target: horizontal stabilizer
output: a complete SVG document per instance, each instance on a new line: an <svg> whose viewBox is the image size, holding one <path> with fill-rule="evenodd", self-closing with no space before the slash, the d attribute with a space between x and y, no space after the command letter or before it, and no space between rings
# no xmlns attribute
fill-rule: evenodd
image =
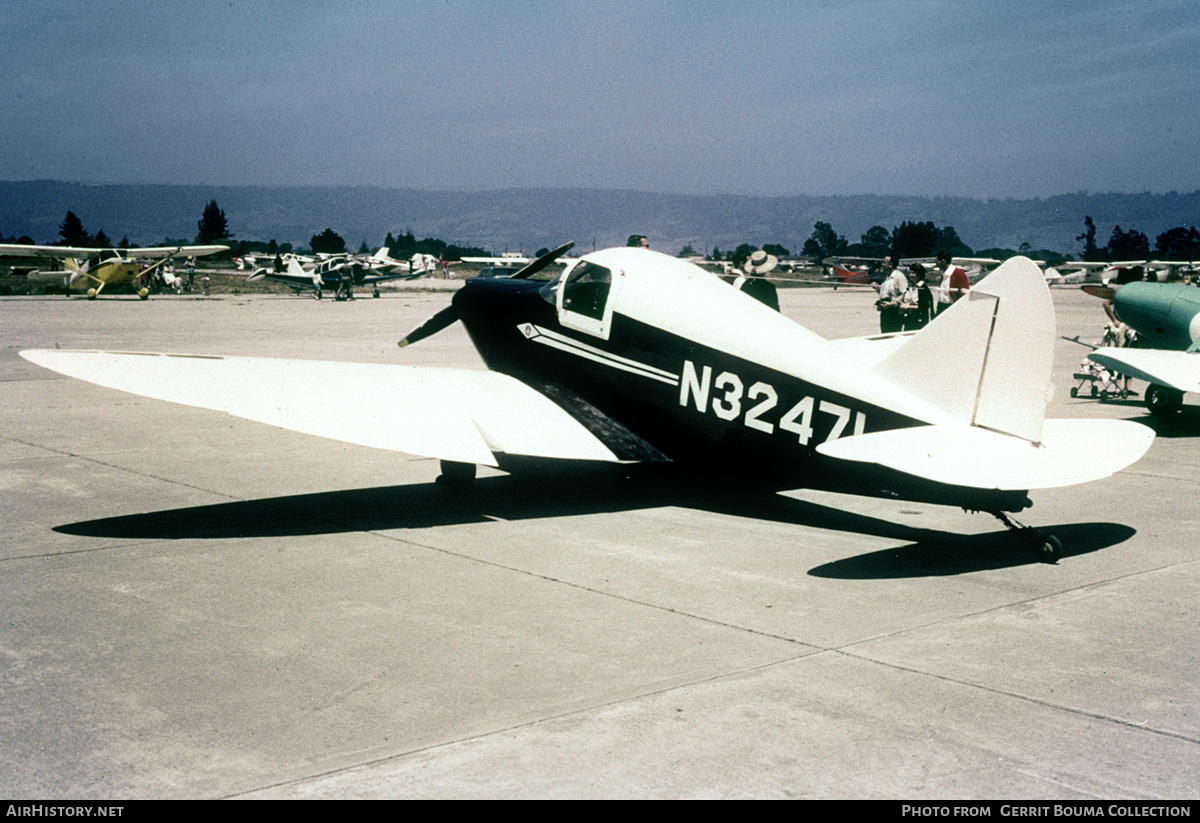
<svg viewBox="0 0 1200 823"><path fill-rule="evenodd" d="M1005 491L1060 487L1102 479L1139 460L1155 438L1152 429L1129 421L1094 419L1045 419L1041 443L1035 444L1019 438L969 426L940 425L888 430L829 441L818 447L819 453L835 458L875 464L940 483L975 488Z"/></svg>
<svg viewBox="0 0 1200 823"><path fill-rule="evenodd" d="M1186 392L1200 392L1200 353L1165 350L1105 347L1097 349L1088 355L1088 359L1119 374L1174 388Z"/></svg>
<svg viewBox="0 0 1200 823"><path fill-rule="evenodd" d="M36 364L68 376L134 394L217 411L295 431L350 443L453 461L497 465L493 453L564 459L615 461L614 454L576 420L547 397L514 378L491 371L262 358L45 350L26 350L20 356Z"/></svg>

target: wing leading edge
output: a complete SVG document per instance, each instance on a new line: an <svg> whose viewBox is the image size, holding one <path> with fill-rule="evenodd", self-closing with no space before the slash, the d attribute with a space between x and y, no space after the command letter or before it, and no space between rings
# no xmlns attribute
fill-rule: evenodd
<svg viewBox="0 0 1200 823"><path fill-rule="evenodd" d="M294 431L377 448L442 459L496 466L495 453L562 459L617 461L613 453L570 415L544 395L513 378L493 372L394 365L240 357L221 357L92 351L25 350L20 356L44 368L95 384L143 396L216 411Z"/></svg>
<svg viewBox="0 0 1200 823"><path fill-rule="evenodd" d="M1186 352L1169 350L1106 347L1097 349L1088 355L1089 359L1117 373L1152 383L1161 384L1186 392L1200 392L1200 352L1190 350Z"/></svg>

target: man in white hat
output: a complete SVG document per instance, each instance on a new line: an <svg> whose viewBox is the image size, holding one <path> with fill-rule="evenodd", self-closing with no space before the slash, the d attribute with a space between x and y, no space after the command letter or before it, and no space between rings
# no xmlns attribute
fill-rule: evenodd
<svg viewBox="0 0 1200 823"><path fill-rule="evenodd" d="M766 279L765 274L775 268L778 262L777 258L761 250L757 250L751 254L743 266L743 273L733 282L734 286L773 309L779 312L779 304L776 287Z"/></svg>

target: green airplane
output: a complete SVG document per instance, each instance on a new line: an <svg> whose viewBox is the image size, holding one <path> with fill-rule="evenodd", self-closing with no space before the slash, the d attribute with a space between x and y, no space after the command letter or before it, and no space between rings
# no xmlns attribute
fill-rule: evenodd
<svg viewBox="0 0 1200 823"><path fill-rule="evenodd" d="M1137 332L1139 348L1100 347L1087 357L1111 371L1151 383L1145 393L1146 406L1156 415L1171 415L1181 410L1185 392L1200 392L1200 288L1185 284L1136 281L1123 284L1117 288L1085 286L1084 290L1093 295L1111 300L1116 317Z"/></svg>

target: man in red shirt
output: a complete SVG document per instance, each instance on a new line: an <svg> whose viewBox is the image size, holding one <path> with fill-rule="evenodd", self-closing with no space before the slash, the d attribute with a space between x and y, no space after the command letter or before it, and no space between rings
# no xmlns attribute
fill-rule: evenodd
<svg viewBox="0 0 1200 823"><path fill-rule="evenodd" d="M970 287L969 280L965 271L961 268L953 265L950 255L944 251L939 251L936 257L936 266L941 272L942 277L937 292L938 298L936 313L943 311L969 291Z"/></svg>

